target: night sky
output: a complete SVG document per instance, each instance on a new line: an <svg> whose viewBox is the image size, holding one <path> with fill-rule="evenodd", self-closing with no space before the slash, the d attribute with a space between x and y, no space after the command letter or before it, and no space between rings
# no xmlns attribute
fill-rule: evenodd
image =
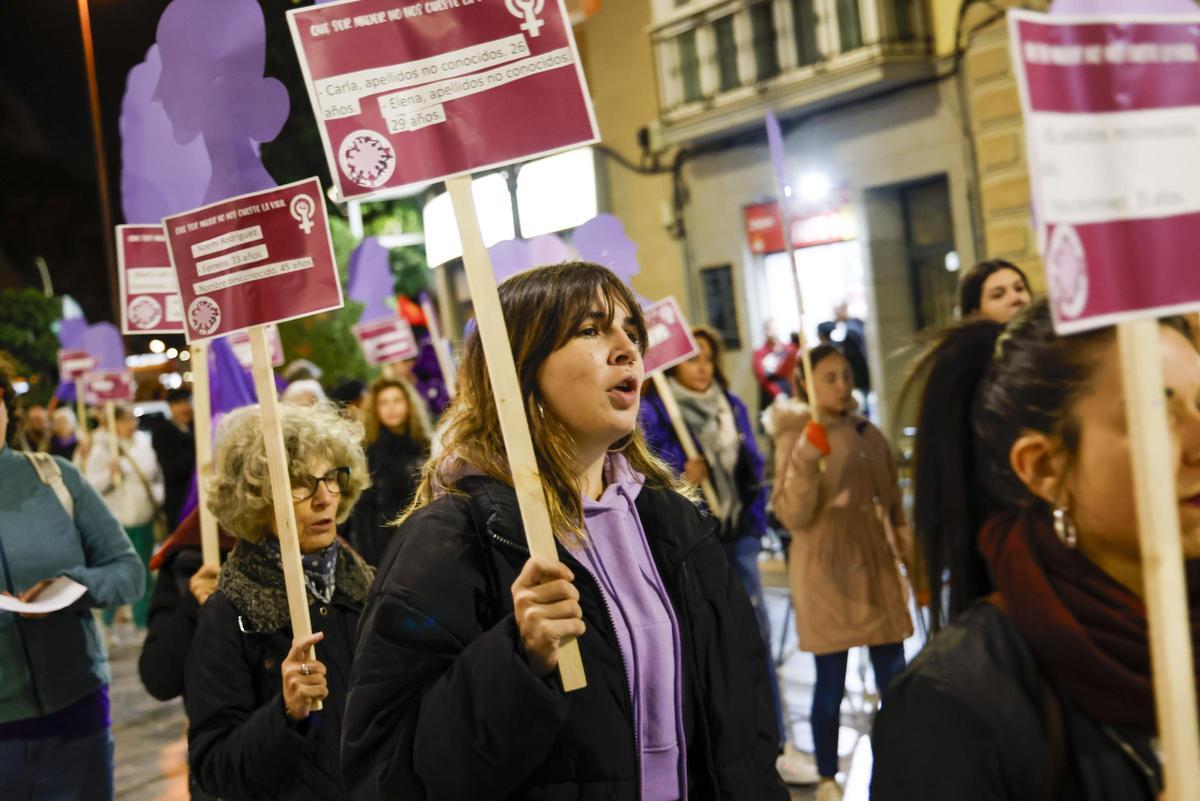
<svg viewBox="0 0 1200 801"><path fill-rule="evenodd" d="M48 264L56 293L75 296L90 321L113 320L113 307L105 265L90 111L77 3L66 0L3 0L0 4L0 287L27 286L42 288L35 258L41 256ZM114 225L121 222L119 116L127 72L143 60L154 40L157 22L168 0L91 0L90 5ZM267 73L283 80L292 97L292 117L274 145L263 146L264 162L278 182L324 173L321 149L308 146L315 131L283 13L299 4L286 0L262 0L268 33Z"/></svg>

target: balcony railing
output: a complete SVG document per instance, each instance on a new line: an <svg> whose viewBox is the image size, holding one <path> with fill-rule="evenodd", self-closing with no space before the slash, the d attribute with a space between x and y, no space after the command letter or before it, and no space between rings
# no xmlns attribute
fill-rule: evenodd
<svg viewBox="0 0 1200 801"><path fill-rule="evenodd" d="M851 70L891 57L928 59L931 49L926 0L658 0L651 36L657 59L661 121L665 128L760 95L847 69Z"/></svg>

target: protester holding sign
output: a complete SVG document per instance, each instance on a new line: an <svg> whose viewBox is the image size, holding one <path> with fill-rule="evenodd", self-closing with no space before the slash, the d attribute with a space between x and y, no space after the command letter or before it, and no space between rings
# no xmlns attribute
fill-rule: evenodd
<svg viewBox="0 0 1200 801"><path fill-rule="evenodd" d="M975 316L981 316L1001 324L1005 323L1033 300L1028 278L1020 268L1005 260L995 259L978 262L962 274L960 279L958 303L961 317L965 319Z"/></svg>
<svg viewBox="0 0 1200 801"><path fill-rule="evenodd" d="M7 376L0 370L0 514L0 595L36 602L51 580L65 576L87 589L80 600L48 613L0 611L0 793L5 799L105 801L113 798L113 744L108 687L111 680L108 658L92 616L91 608L132 602L142 594L143 573L138 558L116 519L75 468L61 458L21 453L6 445L13 432L14 392Z"/></svg>
<svg viewBox="0 0 1200 801"><path fill-rule="evenodd" d="M444 451L426 466L418 494L374 588L360 630L343 744L344 773L354 798L591 799L664 799L720 797L747 801L788 797L774 767L777 739L763 645L751 606L703 516L667 466L651 456L636 426L646 332L634 294L615 274L597 265L573 263L528 270L505 281L499 289L561 563L529 558L479 339L473 332L466 341L457 395L442 424ZM587 674L587 687L565 694L555 673L561 643L577 637Z"/></svg>
<svg viewBox="0 0 1200 801"><path fill-rule="evenodd" d="M231 413L221 423L208 504L221 526L239 539L222 567L216 591L201 605L195 637L204 647L191 650L185 672L185 703L189 719L189 762L193 775L205 791L228 801L247 799L345 799L338 754L354 633L374 573L353 550L336 540L335 525L345 519L368 481L359 425L344 418L331 403L307 407L280 404L279 414L292 484L292 498L272 499L260 410L250 406ZM314 635L293 641L273 505L287 502L294 512ZM304 652L316 643L318 660L307 659ZM322 711L312 711L315 701L323 701Z"/></svg>
<svg viewBox="0 0 1200 801"><path fill-rule="evenodd" d="M948 570L950 623L892 685L874 731L873 799L1052 798L1158 799L1162 790L1161 768L1152 740L1157 730L1128 432L1114 329L1104 328L1068 337L1055 335L1047 302L1039 301L1003 328L988 321L967 322L945 333L923 360L927 373L916 442L915 521L928 563L936 622ZM1200 392L1200 361L1184 323L1165 319L1159 328L1168 407L1173 428L1175 481L1189 589L1193 654L1200 654Z"/></svg>
<svg viewBox="0 0 1200 801"><path fill-rule="evenodd" d="M688 460L661 398L652 389L642 399L640 421L648 445L681 477L698 487L704 478L710 478L721 508L712 511L719 521L718 536L729 559L754 605L762 638L769 651L771 637L758 561L767 527L766 514L767 489L764 479L764 460L758 448L746 406L729 388L722 364L722 346L720 335L704 326L691 329L700 353L667 371L667 382L683 415L685 424L700 454ZM791 784L817 783L815 767L791 746L773 660L767 659L779 729L779 743L785 750L777 764L782 779Z"/></svg>
<svg viewBox="0 0 1200 801"><path fill-rule="evenodd" d="M815 654L816 676L811 722L821 782L817 801L840 799L841 791L835 780L838 769L838 735L849 648L868 645L880 696L904 666L903 641L914 631L907 604L907 587L896 565L909 554L907 529L892 451L880 430L854 411L852 370L846 358L833 346L821 345L810 351L814 387L805 386L802 369L795 378L799 399L775 403L764 417L764 424L776 439L775 480L771 502L775 514L792 534L787 566L800 649ZM813 420L809 403L818 406L821 424Z"/></svg>
<svg viewBox="0 0 1200 801"><path fill-rule="evenodd" d="M366 433L365 442L371 481L347 523L347 533L352 544L369 564L377 567L396 533L395 522L413 497L422 464L429 450L431 434L421 399L412 385L401 379L379 378L371 384L362 414Z"/></svg>
<svg viewBox="0 0 1200 801"><path fill-rule="evenodd" d="M97 430L88 457L86 471L88 479L123 526L147 569L145 594L133 607L133 622L139 628L145 628L153 580L148 571L148 565L155 542L155 517L159 514L164 497L163 476L149 437L137 429L137 420L127 405L119 404L115 406L116 440L106 429ZM106 610L105 623L112 623L113 610Z"/></svg>

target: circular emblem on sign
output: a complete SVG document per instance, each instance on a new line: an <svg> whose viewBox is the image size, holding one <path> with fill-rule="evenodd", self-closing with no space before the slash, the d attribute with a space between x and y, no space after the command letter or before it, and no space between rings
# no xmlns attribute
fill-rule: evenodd
<svg viewBox="0 0 1200 801"><path fill-rule="evenodd" d="M156 326L162 319L162 305L152 297L143 295L133 298L129 303L127 310L128 322L132 327L145 330Z"/></svg>
<svg viewBox="0 0 1200 801"><path fill-rule="evenodd" d="M338 150L339 166L346 177L351 181L366 188L373 188L383 185L393 175L396 159L394 149L383 136L367 128L353 132L344 138Z"/></svg>
<svg viewBox="0 0 1200 801"><path fill-rule="evenodd" d="M217 303L207 296L201 296L194 299L188 307L188 321L193 331L202 336L211 333L219 326L221 319L221 310Z"/></svg>
<svg viewBox="0 0 1200 801"><path fill-rule="evenodd" d="M1059 225L1052 232L1047 249L1051 297L1057 312L1063 319L1073 319L1081 315L1087 305L1089 289L1086 257L1082 241L1074 228L1068 225Z"/></svg>

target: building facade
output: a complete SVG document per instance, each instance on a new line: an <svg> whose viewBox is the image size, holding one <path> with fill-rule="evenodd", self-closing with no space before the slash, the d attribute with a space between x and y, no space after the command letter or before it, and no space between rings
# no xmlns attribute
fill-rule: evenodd
<svg viewBox="0 0 1200 801"><path fill-rule="evenodd" d="M599 13L576 28L605 146L656 173L635 172L613 158L602 158L602 208L620 217L640 248L642 270L634 283L650 298L673 294L695 322L713 324L730 345L726 368L737 392L750 402L758 398L751 360L768 319L784 332L797 329L796 303L780 228L792 237L806 305L804 332L811 341L841 301L865 323L877 416L889 426L916 331L952 319L957 271L984 256L1009 258L1031 270L1035 287L1043 283L1032 235L1019 104L1008 60L1006 28L996 3L918 0L606 0ZM793 219L781 226L764 128L768 109L782 124Z"/></svg>

